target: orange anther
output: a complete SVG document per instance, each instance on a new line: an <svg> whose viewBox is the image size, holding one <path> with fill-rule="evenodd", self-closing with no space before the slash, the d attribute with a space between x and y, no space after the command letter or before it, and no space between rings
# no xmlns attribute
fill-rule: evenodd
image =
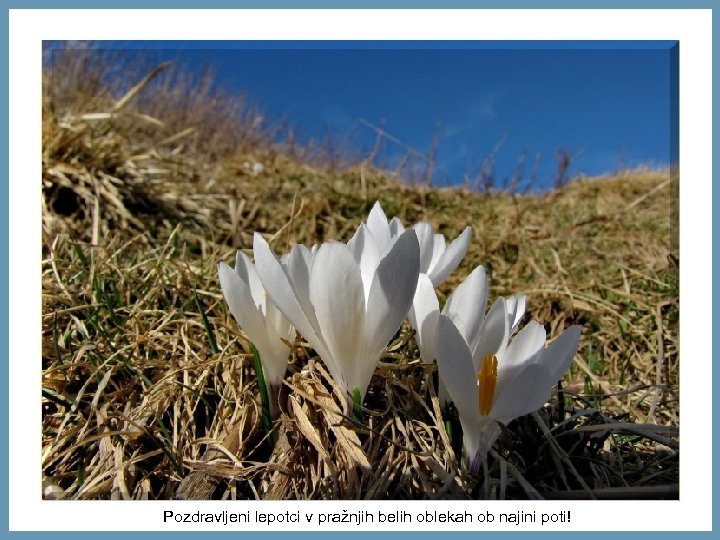
<svg viewBox="0 0 720 540"><path fill-rule="evenodd" d="M493 400L497 378L497 367L498 361L496 356L488 353L482 361L480 369L477 374L478 383L479 407L481 416L487 416L490 412L492 408Z"/></svg>

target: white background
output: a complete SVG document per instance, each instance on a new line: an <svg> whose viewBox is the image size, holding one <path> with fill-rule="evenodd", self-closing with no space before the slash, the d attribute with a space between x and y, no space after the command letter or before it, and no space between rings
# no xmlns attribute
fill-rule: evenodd
<svg viewBox="0 0 720 540"><path fill-rule="evenodd" d="M541 530L709 530L711 526L711 140L711 10L334 10L9 10L10 86L9 180L10 292L10 385L10 468L9 517L11 530L232 530L232 527L163 523L163 511L188 512L202 511L321 512L404 509L414 515L429 510L514 512L520 510L543 512L571 511L571 522L545 527ZM42 501L40 497L40 383L39 370L41 351L38 330L41 326L40 277L41 77L41 43L43 39L64 40L204 39L241 40L363 40L680 40L680 149L681 163L680 234L682 250L681 299L682 389L682 408L681 501L495 502L285 502L178 502ZM459 530L540 530L539 524L523 527L490 525L456 526L416 523L394 526L327 525L321 530ZM273 527L250 525L245 529L274 530L311 529L306 525L290 526L283 524Z"/></svg>

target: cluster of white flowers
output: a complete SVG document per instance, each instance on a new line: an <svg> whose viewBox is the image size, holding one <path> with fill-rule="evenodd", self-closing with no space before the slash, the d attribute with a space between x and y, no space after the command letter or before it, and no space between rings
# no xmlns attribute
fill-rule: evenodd
<svg viewBox="0 0 720 540"><path fill-rule="evenodd" d="M424 362L438 361L440 387L439 395L443 402L453 402L458 411L468 463L473 470L500 433L500 425L541 408L554 385L569 368L579 343L580 326L571 326L546 349L544 327L533 320L516 333L525 312L526 296L520 295L497 299L487 314L488 282L484 269L480 265L452 292L441 312L435 290L455 270L466 253L470 239L470 226L447 247L442 234L434 234L430 222L420 222L407 230L396 217L389 222L378 201L348 243L331 241L311 248L295 244L289 253L278 258L260 234L255 233L253 246L255 265L241 252L237 253L235 270L221 262L218 267L222 291L236 321L258 349L274 403L287 366L289 350L296 329L319 354L336 383L347 396L346 411L351 409L354 397L362 402L377 364L389 341L408 317Z"/></svg>

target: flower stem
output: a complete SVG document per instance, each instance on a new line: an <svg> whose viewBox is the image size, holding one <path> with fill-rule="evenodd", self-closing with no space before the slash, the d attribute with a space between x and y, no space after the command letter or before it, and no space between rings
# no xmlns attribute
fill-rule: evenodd
<svg viewBox="0 0 720 540"><path fill-rule="evenodd" d="M362 425L362 404L360 391L358 387L354 387L352 391L353 409L353 417L357 425Z"/></svg>
<svg viewBox="0 0 720 540"><path fill-rule="evenodd" d="M262 409L262 424L270 445L272 446L272 427L269 397L263 371L261 357L259 352L255 345L251 343L250 346L254 359L256 375Z"/></svg>
<svg viewBox="0 0 720 540"><path fill-rule="evenodd" d="M449 419L445 419L444 422L445 429L449 440L452 446L453 440L453 430L452 421Z"/></svg>
<svg viewBox="0 0 720 540"><path fill-rule="evenodd" d="M453 451L458 458L462 455L463 449L463 434L462 427L459 421L457 410L453 403L449 401L442 410L442 417L447 436Z"/></svg>

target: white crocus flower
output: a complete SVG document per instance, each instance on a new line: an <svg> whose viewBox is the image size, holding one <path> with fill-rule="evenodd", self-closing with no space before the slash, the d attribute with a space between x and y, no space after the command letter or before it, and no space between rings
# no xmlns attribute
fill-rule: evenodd
<svg viewBox="0 0 720 540"><path fill-rule="evenodd" d="M413 226L416 232L420 249L420 272L429 276L433 286L437 287L444 282L452 271L456 269L468 249L471 233L471 227L466 227L462 233L447 247L443 234L433 234L432 224L422 220ZM378 200L372 208L367 221L367 225L378 245L378 249L382 251L391 239L402 233L405 229L400 220L396 217L389 221Z"/></svg>
<svg viewBox="0 0 720 540"><path fill-rule="evenodd" d="M372 237L379 251L385 251L392 239L405 232L405 228L401 221L396 216L389 221L378 200L376 201L368 216L366 228L372 233Z"/></svg>
<svg viewBox="0 0 720 540"><path fill-rule="evenodd" d="M478 266L449 296L441 313L457 322L464 337L472 344L476 343L484 316L488 293L488 285L485 271L482 266ZM416 330L416 338L422 358L429 363L436 359L435 344L438 320L440 313L438 300L432 283L428 275L422 274L419 279L409 319L412 325Z"/></svg>
<svg viewBox="0 0 720 540"><path fill-rule="evenodd" d="M302 245L294 246L285 262L279 261L260 234L256 233L254 239L254 254L261 281L273 301L323 359L334 380L348 396L348 413L353 391L357 388L362 401L381 354L389 341L401 325L411 304L419 273L419 244L414 230L407 231L382 243L377 241L368 227L362 224L348 245L332 241L324 243L313 253Z"/></svg>
<svg viewBox="0 0 720 540"><path fill-rule="evenodd" d="M441 313L453 321L471 350L475 349L481 336L489 288L485 269L478 265L467 278L460 283L447 299ZM432 283L427 275L421 274L409 316L411 324L416 330L416 339L422 358L427 362L432 362L437 357L435 344L440 313L438 300ZM516 295L506 299L505 303L511 336L514 332L525 313L526 295ZM438 392L442 407L450 400L443 381L441 371Z"/></svg>
<svg viewBox="0 0 720 540"><path fill-rule="evenodd" d="M256 268L244 253L238 250L234 270L222 261L217 266L222 291L233 317L260 353L264 377L271 394L269 401L272 416L277 417L277 396L287 367L290 350L288 346L283 340L294 341L295 329L269 298L261 283Z"/></svg>
<svg viewBox="0 0 720 540"><path fill-rule="evenodd" d="M509 309L505 299L499 298L483 320L476 335L471 332L472 337L467 336L468 324L461 319L443 314L439 315L436 348L440 375L457 409L463 432L463 440L470 471L476 474L483 459L500 433L499 423L506 425L514 419L538 410L546 401L551 389L569 368L579 343L581 326L572 326L564 332L545 350L546 333L543 326L532 320L510 341L517 304Z"/></svg>
<svg viewBox="0 0 720 540"><path fill-rule="evenodd" d="M422 221L412 226L418 237L420 252L420 276L412 305L408 312L408 319L415 332L422 359L427 363L431 363L435 360L434 347L434 340L439 312L439 306L434 290L445 281L451 272L457 268L468 249L471 233L469 225L448 247L443 234L434 234L431 223ZM397 217L389 221L378 200L374 205L368 217L367 225L380 250L392 239L404 231L404 227ZM481 307L484 311L485 299Z"/></svg>
<svg viewBox="0 0 720 540"><path fill-rule="evenodd" d="M429 276L421 273L419 277L411 309L409 310L408 317L410 323L415 332L415 340L418 346L422 359L427 363L431 363L436 359L435 348L438 320L440 313L439 304L436 293Z"/></svg>
<svg viewBox="0 0 720 540"><path fill-rule="evenodd" d="M422 221L414 225L420 246L421 266L421 272L428 275L435 289L445 281L451 272L455 270L465 255L469 245L471 233L471 227L467 226L460 235L447 246L444 236L440 234L433 234L432 225L428 222Z"/></svg>

